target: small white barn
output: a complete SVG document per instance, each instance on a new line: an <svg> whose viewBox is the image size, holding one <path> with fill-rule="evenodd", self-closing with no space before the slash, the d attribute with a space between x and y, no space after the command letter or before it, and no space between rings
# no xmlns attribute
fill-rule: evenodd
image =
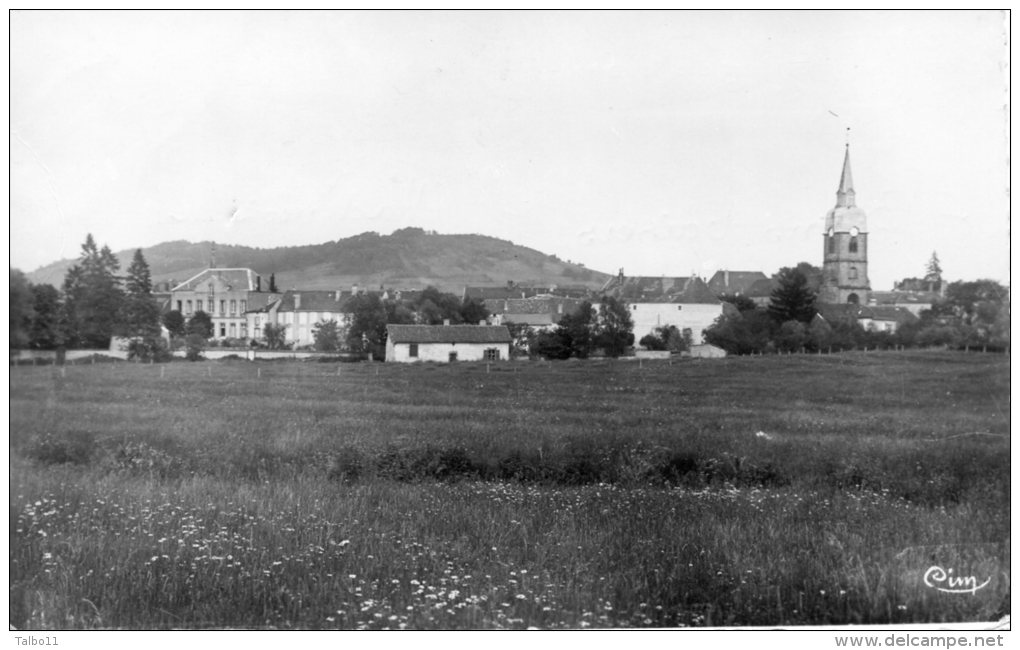
<svg viewBox="0 0 1020 650"><path fill-rule="evenodd" d="M400 325L392 324L387 326L386 361L407 363L421 361L445 362L464 361L497 361L510 359L511 338L508 328L504 326L470 325Z"/></svg>

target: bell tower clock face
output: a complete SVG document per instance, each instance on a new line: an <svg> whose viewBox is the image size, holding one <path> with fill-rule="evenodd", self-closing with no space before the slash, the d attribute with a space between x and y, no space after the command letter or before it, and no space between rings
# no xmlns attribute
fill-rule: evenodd
<svg viewBox="0 0 1020 650"><path fill-rule="evenodd" d="M849 232L852 237L856 237L859 233L859 229L856 227L852 227Z"/></svg>

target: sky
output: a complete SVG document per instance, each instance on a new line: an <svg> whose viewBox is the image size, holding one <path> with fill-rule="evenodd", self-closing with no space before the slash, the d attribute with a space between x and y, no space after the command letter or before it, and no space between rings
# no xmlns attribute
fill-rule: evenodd
<svg viewBox="0 0 1020 650"><path fill-rule="evenodd" d="M936 251L947 279L1009 279L1008 16L995 11L815 12L90 12L26 11L10 16L10 265L25 271L77 255L88 232L115 251L180 239L266 247L323 243L370 231L386 234L403 227L499 237L609 273L710 277L717 269L774 271L804 261L821 265L824 214L833 207L848 138L858 207L867 212L871 288L886 290L899 278L923 275L928 258Z"/></svg>

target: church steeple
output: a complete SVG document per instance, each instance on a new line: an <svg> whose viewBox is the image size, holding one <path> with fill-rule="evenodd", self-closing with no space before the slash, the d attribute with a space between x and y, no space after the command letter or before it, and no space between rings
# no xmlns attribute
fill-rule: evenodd
<svg viewBox="0 0 1020 650"><path fill-rule="evenodd" d="M837 208L844 207L855 207L855 192L853 188L853 184L849 154L849 144L847 143L839 187L837 191Z"/></svg>

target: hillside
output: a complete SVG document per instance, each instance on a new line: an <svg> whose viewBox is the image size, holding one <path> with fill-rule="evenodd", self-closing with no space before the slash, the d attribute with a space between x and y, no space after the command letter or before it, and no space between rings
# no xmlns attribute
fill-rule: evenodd
<svg viewBox="0 0 1020 650"><path fill-rule="evenodd" d="M250 267L267 279L274 272L279 288L330 289L345 288L355 284L365 287L417 288L429 285L459 293L465 285L501 285L511 281L523 284L600 287L610 276L507 241L476 234L460 235L431 234L417 228L405 228L388 235L369 232L333 242L295 247L263 248L217 244L215 254L217 267ZM173 241L142 249L155 281L184 281L208 266L212 244L208 242ZM73 260L61 260L26 274L31 283L48 283L59 287ZM130 264L134 249L116 252L123 270Z"/></svg>

